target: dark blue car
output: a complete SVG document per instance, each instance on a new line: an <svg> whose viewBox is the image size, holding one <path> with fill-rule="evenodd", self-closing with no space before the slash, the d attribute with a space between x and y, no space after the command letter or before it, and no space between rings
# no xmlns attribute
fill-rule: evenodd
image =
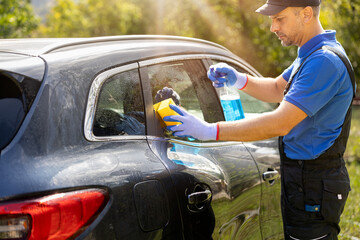
<svg viewBox="0 0 360 240"><path fill-rule="evenodd" d="M197 116L209 122L224 121L224 116L218 95L206 75L209 66L218 62L226 62L239 70L257 76L261 76L254 68L222 46L203 40L169 36L121 36L111 37L68 39L26 39L0 40L0 203L0 239L123 239L130 240L153 239L256 239L282 239L282 227L280 206L279 159L276 139L248 143L236 142L203 142L191 139L173 137L163 130L153 108L156 93L165 87L172 88L180 97L180 105ZM259 113L273 110L274 106L240 93L246 119Z"/></svg>

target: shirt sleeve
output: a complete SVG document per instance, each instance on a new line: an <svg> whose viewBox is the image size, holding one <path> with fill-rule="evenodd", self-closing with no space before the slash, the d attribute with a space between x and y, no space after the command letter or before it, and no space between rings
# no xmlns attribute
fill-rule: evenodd
<svg viewBox="0 0 360 240"><path fill-rule="evenodd" d="M338 68L336 62L322 53L315 54L309 58L297 75L294 79L289 91L283 99L302 109L310 118L314 115L327 103L335 96L338 91L340 84L338 80L339 78Z"/></svg>
<svg viewBox="0 0 360 240"><path fill-rule="evenodd" d="M289 80L294 66L294 62L293 64L288 67L288 68L283 71L282 76L288 83Z"/></svg>

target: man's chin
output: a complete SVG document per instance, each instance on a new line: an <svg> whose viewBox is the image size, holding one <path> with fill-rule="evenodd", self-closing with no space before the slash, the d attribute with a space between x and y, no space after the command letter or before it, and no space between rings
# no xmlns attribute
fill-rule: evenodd
<svg viewBox="0 0 360 240"><path fill-rule="evenodd" d="M292 46L293 44L289 42L285 42L284 40L281 40L281 45L285 47Z"/></svg>
<svg viewBox="0 0 360 240"><path fill-rule="evenodd" d="M285 47L293 45L292 44L292 43L288 41L285 40L288 39L284 36L278 36L279 40L281 41L281 45Z"/></svg>

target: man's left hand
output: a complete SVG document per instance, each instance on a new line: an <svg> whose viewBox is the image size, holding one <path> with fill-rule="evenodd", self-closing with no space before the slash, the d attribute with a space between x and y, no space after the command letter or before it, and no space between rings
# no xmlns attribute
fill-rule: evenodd
<svg viewBox="0 0 360 240"><path fill-rule="evenodd" d="M176 105L180 105L180 97L177 92L172 89L173 88L164 87L163 89L159 90L155 96L155 98L156 102L160 102L166 99L171 98L172 98Z"/></svg>

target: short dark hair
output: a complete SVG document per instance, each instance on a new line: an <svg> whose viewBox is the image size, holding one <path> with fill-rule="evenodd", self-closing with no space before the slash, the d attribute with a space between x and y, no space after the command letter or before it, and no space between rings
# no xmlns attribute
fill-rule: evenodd
<svg viewBox="0 0 360 240"><path fill-rule="evenodd" d="M318 6L309 6L312 8L313 12L313 16L315 17L319 17L320 11L320 5ZM295 15L298 15L301 10L305 8L306 7L295 7L294 12Z"/></svg>
<svg viewBox="0 0 360 240"><path fill-rule="evenodd" d="M313 16L315 17L319 17L320 13L320 5L316 6L311 6L313 10Z"/></svg>

